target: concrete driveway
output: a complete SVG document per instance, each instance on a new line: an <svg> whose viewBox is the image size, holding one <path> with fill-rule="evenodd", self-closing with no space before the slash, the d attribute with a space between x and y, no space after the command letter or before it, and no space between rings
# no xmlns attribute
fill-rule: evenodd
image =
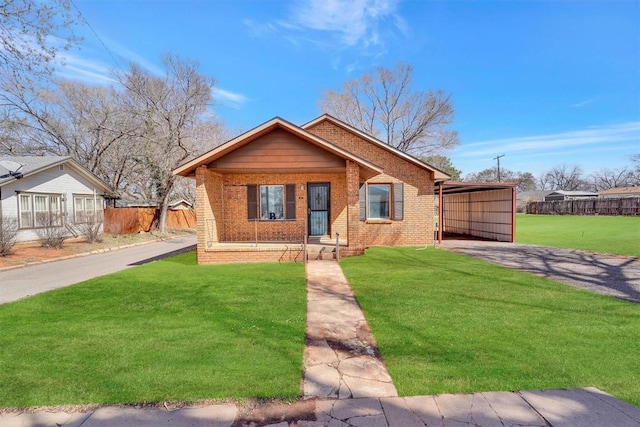
<svg viewBox="0 0 640 427"><path fill-rule="evenodd" d="M185 236L177 238L96 254L81 256L75 258L34 265L0 272L0 304L6 303L51 290L67 286L96 277L116 272L133 266L142 264L174 254L195 249L196 236Z"/></svg>
<svg viewBox="0 0 640 427"><path fill-rule="evenodd" d="M441 247L500 265L521 270L587 290L637 303L640 303L640 258L598 253L568 249L511 243L479 241L451 240L442 241Z"/></svg>

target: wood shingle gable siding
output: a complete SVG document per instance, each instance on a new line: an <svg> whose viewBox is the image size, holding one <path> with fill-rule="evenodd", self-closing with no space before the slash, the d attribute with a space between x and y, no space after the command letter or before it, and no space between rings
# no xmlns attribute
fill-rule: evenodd
<svg viewBox="0 0 640 427"><path fill-rule="evenodd" d="M269 170L345 168L345 160L315 145L309 143L294 135L281 129L276 129L229 154L210 163L208 167L213 169L238 170Z"/></svg>

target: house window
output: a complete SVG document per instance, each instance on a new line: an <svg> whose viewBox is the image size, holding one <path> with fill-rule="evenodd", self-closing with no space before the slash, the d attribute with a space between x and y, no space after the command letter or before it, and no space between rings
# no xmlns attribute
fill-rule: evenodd
<svg viewBox="0 0 640 427"><path fill-rule="evenodd" d="M359 194L360 210L360 220L402 220L404 209L404 183L366 183L361 186Z"/></svg>
<svg viewBox="0 0 640 427"><path fill-rule="evenodd" d="M284 219L284 185L260 185L260 220L280 220Z"/></svg>
<svg viewBox="0 0 640 427"><path fill-rule="evenodd" d="M367 217L371 219L390 219L390 206L391 184L372 184L367 186L367 205L368 213Z"/></svg>
<svg viewBox="0 0 640 427"><path fill-rule="evenodd" d="M296 193L295 184L277 185L267 185L247 184L247 211L249 220L296 220Z"/></svg>
<svg viewBox="0 0 640 427"><path fill-rule="evenodd" d="M23 193L19 195L19 206L20 228L32 228L56 226L62 226L62 222L61 195L33 194L27 194Z"/></svg>
<svg viewBox="0 0 640 427"><path fill-rule="evenodd" d="M101 201L103 201L101 197L98 198L93 195L74 195L74 222L77 224L98 222L102 221L103 214Z"/></svg>

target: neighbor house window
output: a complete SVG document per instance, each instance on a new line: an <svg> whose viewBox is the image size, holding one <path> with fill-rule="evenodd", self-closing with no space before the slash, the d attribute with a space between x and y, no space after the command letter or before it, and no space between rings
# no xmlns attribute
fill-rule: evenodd
<svg viewBox="0 0 640 427"><path fill-rule="evenodd" d="M360 220L402 220L404 208L404 187L403 183L363 183L359 191L360 215Z"/></svg>
<svg viewBox="0 0 640 427"><path fill-rule="evenodd" d="M247 184L247 211L249 220L290 220L296 218L296 193L295 184L275 185L267 185Z"/></svg>
<svg viewBox="0 0 640 427"><path fill-rule="evenodd" d="M19 206L20 228L32 228L56 226L62 226L62 222L61 195L33 194L23 193L19 195Z"/></svg>
<svg viewBox="0 0 640 427"><path fill-rule="evenodd" d="M74 222L78 224L83 223L90 223L102 221L103 212L102 209L102 198L91 195L74 195Z"/></svg>

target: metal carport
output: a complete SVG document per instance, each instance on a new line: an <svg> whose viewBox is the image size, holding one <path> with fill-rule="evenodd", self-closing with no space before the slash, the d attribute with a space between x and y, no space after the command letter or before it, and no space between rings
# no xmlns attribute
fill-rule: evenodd
<svg viewBox="0 0 640 427"><path fill-rule="evenodd" d="M437 238L438 242L442 242L444 233L469 236L491 240L510 242L515 242L516 189L515 184L495 183L449 182L439 182L435 188L438 205L438 217Z"/></svg>

